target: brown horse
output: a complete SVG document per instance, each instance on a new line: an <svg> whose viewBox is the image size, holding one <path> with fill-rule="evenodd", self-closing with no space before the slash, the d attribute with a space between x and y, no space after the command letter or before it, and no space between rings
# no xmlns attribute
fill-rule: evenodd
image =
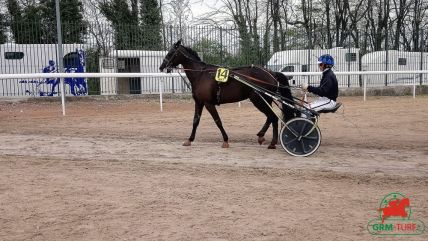
<svg viewBox="0 0 428 241"><path fill-rule="evenodd" d="M199 124L202 112L204 106L209 111L217 126L220 130L223 137L223 148L229 147L228 141L228 137L224 129L220 118L215 106L220 104L238 102L249 98L256 108L266 115L267 119L261 130L257 134L259 144L262 144L266 132L271 124L273 128L273 137L268 149L275 149L278 141L278 118L271 108L273 99L263 95L263 97L270 106L267 105L260 95L253 89L245 85L230 76L225 84L217 82L214 77L219 66L208 64L203 62L195 51L182 45L180 40L171 47L159 69L162 71L166 68L168 72L180 64L182 65L191 85L193 98L195 102L195 110L191 135L183 145L190 146L192 141L194 141L197 128ZM289 86L288 79L282 74L277 72L273 72L261 67L253 66L234 68L230 69L230 73L241 77L252 83L271 91L278 92L287 99L292 100L293 98L289 88L279 88L278 85ZM283 112L284 120L286 121L294 117L295 111L283 104Z"/></svg>

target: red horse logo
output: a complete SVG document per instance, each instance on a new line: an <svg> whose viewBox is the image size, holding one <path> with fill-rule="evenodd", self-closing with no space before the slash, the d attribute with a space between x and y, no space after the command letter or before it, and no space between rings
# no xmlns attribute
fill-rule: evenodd
<svg viewBox="0 0 428 241"><path fill-rule="evenodd" d="M405 208L410 206L410 202L408 198L402 198L404 199L399 199L391 200L386 207L382 208L379 208L378 211L382 211L382 225L387 217L402 217L404 218L408 216L407 212L406 212Z"/></svg>

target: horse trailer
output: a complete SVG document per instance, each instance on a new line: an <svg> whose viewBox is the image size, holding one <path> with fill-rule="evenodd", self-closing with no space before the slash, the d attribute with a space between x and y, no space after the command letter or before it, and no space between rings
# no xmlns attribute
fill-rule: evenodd
<svg viewBox="0 0 428 241"><path fill-rule="evenodd" d="M318 57L324 54L328 54L332 55L335 61L334 71L358 71L360 58L358 48L334 48L332 49L317 49L295 50L287 50L274 53L270 60L268 62L266 67L273 71L288 72L315 72L319 71L318 65L317 63ZM300 85L304 83L309 83L315 85L319 83L320 79L318 76L294 76L290 73L289 77L293 78L289 81L291 85ZM359 86L359 76L337 76L339 86Z"/></svg>
<svg viewBox="0 0 428 241"><path fill-rule="evenodd" d="M428 53L416 52L408 52L393 50L389 50L388 52L384 51L377 51L363 55L361 59L362 65L362 71L398 71L421 70L428 70ZM390 74L386 75L365 75L366 81L368 86L400 85L411 85L415 81L417 85L421 83L428 83L428 76L419 74L416 75L412 74ZM421 82L421 77L424 78Z"/></svg>
<svg viewBox="0 0 428 241"><path fill-rule="evenodd" d="M128 50L113 50L105 57L101 57L99 62L100 64L100 73L107 73L128 72L135 73L155 73L159 72L159 67L162 63L167 52L163 51ZM102 95L123 94L159 93L159 83L163 80L163 91L168 92L184 92L189 91L183 80L179 77L164 78L158 77L130 78L102 77L104 78L100 78L100 89ZM182 77L185 77L184 72Z"/></svg>
<svg viewBox="0 0 428 241"><path fill-rule="evenodd" d="M56 44L14 44L9 43L0 45L0 73L5 74L46 73L53 72L57 72L57 65L59 57ZM17 97L28 96L58 96L59 79L51 79L0 79L0 96L13 96ZM81 44L63 44L63 54L64 72L85 72L85 54ZM85 78L65 78L65 82L68 84L70 88L66 88L67 94L79 95L87 93L86 82Z"/></svg>

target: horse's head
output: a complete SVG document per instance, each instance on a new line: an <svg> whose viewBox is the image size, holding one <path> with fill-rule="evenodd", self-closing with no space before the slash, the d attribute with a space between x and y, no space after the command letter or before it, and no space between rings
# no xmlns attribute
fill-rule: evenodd
<svg viewBox="0 0 428 241"><path fill-rule="evenodd" d="M168 73L171 72L171 69L176 67L181 63L183 56L180 51L181 43L181 39L174 43L168 52L159 68L159 69L161 72L166 68Z"/></svg>

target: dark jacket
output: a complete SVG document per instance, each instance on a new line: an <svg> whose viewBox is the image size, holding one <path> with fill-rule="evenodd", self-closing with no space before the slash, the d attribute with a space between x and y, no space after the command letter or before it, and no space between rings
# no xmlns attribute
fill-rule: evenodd
<svg viewBox="0 0 428 241"><path fill-rule="evenodd" d="M338 83L335 75L331 69L328 69L323 72L321 80L320 85L319 87L309 86L308 89L309 92L313 93L322 97L326 97L332 100L336 101L336 100L338 96Z"/></svg>

